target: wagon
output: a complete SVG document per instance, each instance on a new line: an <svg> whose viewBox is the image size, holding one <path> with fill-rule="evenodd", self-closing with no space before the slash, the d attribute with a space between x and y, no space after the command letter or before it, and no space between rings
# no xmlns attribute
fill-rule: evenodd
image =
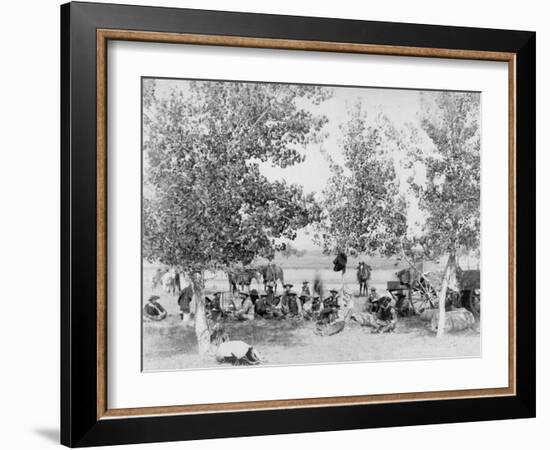
<svg viewBox="0 0 550 450"><path fill-rule="evenodd" d="M438 293L441 283L440 275L436 273L422 273L414 268L407 268L396 273L397 280L387 281L387 290L395 301L398 311L402 314L409 312L416 314L421 313L424 309L438 308ZM471 311L478 318L480 314L480 270L464 270L458 269L457 274L457 279L459 287L459 292L447 292L446 307L462 307Z"/></svg>
<svg viewBox="0 0 550 450"><path fill-rule="evenodd" d="M407 268L396 273L397 280L387 281L387 290L396 302L397 310L402 314L410 312L417 314L428 308L436 308L438 303L437 293L433 286L433 282L427 274L423 274L418 270L414 268Z"/></svg>
<svg viewBox="0 0 550 450"><path fill-rule="evenodd" d="M461 306L470 310L478 318L480 314L480 270L467 270L461 272L459 276L460 296L460 300Z"/></svg>

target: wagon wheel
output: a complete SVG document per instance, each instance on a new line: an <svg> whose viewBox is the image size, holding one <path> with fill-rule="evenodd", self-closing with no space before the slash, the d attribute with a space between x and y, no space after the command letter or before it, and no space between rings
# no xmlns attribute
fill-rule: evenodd
<svg viewBox="0 0 550 450"><path fill-rule="evenodd" d="M470 291L470 293L467 300L467 306L470 311L477 317L481 316L480 315L480 294L479 292L475 293L475 291Z"/></svg>
<svg viewBox="0 0 550 450"><path fill-rule="evenodd" d="M433 299L428 295L419 291L415 291L411 298L412 304L416 313L420 313L427 309L432 309L436 307L438 303L437 300Z"/></svg>

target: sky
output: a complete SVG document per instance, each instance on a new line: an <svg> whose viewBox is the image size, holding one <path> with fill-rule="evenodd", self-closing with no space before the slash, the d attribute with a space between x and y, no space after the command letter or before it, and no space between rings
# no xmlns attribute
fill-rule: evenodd
<svg viewBox="0 0 550 450"><path fill-rule="evenodd" d="M303 108L313 113L326 115L328 121L323 130L327 135L321 144L314 144L298 149L306 157L303 162L286 168L274 167L269 162L260 164L260 170L270 180L282 179L289 183L302 185L306 193L315 193L319 198L330 175L329 163L323 153L327 154L336 163L343 163L341 148L342 133L340 127L348 120L350 108L360 99L363 111L366 112L367 122L373 121L382 112L398 129L408 123L419 126L419 114L421 110L421 90L332 86L332 97L318 106L304 102ZM413 174L421 184L425 173L422 167L417 166L413 169L404 169L400 163L404 155L394 150L392 155L401 192L406 193L406 179ZM157 79L156 84L156 95L161 98L169 95L174 90L180 91L185 95L189 88L189 81L178 79ZM409 227L419 227L424 219L414 199L409 196L410 202L408 214L410 220ZM293 244L297 248L307 250L319 249L314 244L307 230L301 230ZM431 144L427 136L421 134L422 145L429 151ZM422 91L424 99L428 100L435 95L437 91Z"/></svg>

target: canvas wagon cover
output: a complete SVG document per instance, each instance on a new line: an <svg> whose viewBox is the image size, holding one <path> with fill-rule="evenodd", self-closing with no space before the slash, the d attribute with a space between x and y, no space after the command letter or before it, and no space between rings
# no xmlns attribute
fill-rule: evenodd
<svg viewBox="0 0 550 450"><path fill-rule="evenodd" d="M480 288L480 270L466 270L461 273L459 278L460 290L471 290Z"/></svg>

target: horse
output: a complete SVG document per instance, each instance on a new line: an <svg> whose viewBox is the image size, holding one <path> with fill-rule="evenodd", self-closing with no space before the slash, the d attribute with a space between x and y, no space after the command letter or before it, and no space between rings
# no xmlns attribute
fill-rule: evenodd
<svg viewBox="0 0 550 450"><path fill-rule="evenodd" d="M263 278L264 286L264 290L267 291L267 287L268 283L273 283L274 290L275 294L277 290L277 281L280 280L281 284L284 285L284 274L282 268L272 263L261 267L260 270Z"/></svg>
<svg viewBox="0 0 550 450"><path fill-rule="evenodd" d="M370 279L372 270L371 266L362 261L358 263L357 272L357 279L359 286L359 294L360 296L368 294L368 283Z"/></svg>
<svg viewBox="0 0 550 450"><path fill-rule="evenodd" d="M163 288L166 293L170 294L174 294L179 293L181 289L180 280L180 274L175 271L174 267L161 276L161 283Z"/></svg>
<svg viewBox="0 0 550 450"><path fill-rule="evenodd" d="M155 290L158 286L162 284L162 277L167 273L169 269L167 268L157 268L151 280L151 290Z"/></svg>
<svg viewBox="0 0 550 450"><path fill-rule="evenodd" d="M261 274L257 269L253 268L243 268L227 272L230 292L235 293L239 287L242 292L246 286L248 292L253 279L259 284Z"/></svg>

